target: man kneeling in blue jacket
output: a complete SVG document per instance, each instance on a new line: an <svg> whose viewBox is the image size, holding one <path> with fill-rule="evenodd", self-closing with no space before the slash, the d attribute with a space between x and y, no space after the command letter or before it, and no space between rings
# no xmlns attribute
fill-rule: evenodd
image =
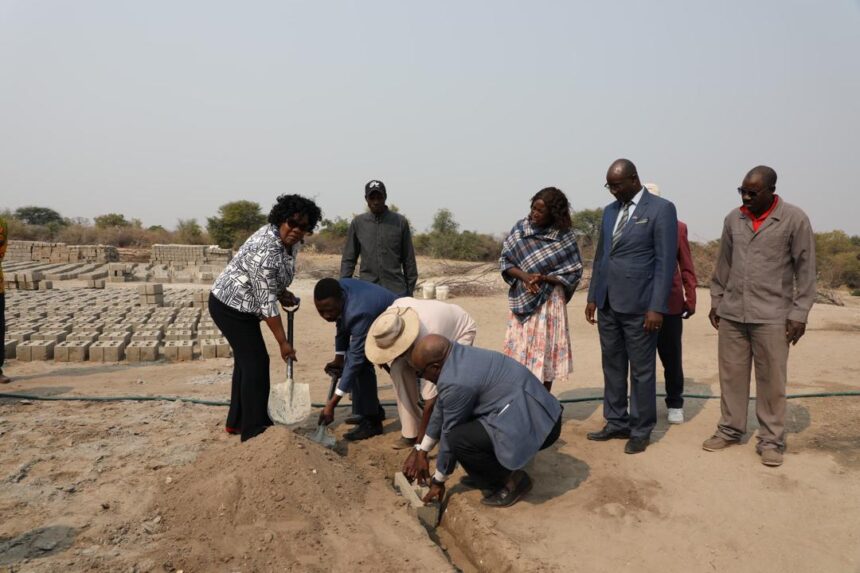
<svg viewBox="0 0 860 573"><path fill-rule="evenodd" d="M518 362L498 352L459 345L439 335L427 335L417 342L411 355L411 361L419 377L437 385L438 398L424 438L407 459L403 468L405 476L425 484L429 476L428 454L438 442L439 448L435 473L430 480L430 490L423 501L443 500L446 481L459 461L468 475L461 484L491 491L481 500L484 505L507 508L531 490L532 480L522 468L541 450L553 444L560 435L562 406L530 371Z"/></svg>

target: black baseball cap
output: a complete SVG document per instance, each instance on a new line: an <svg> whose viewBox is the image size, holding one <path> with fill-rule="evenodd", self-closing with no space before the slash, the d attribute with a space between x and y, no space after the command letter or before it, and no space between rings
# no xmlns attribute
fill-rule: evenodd
<svg viewBox="0 0 860 573"><path fill-rule="evenodd" d="M376 192L381 192L382 194L387 196L386 188L383 182L378 180L370 180L365 186L365 197L368 197L371 193Z"/></svg>

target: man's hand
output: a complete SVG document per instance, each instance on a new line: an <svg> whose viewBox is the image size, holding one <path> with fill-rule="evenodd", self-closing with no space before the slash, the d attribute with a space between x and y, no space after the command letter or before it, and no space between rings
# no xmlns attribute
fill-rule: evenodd
<svg viewBox="0 0 860 573"><path fill-rule="evenodd" d="M407 458L403 465L402 470L405 476L410 482L418 480L419 484L425 484L429 476L429 461L426 452L414 449Z"/></svg>
<svg viewBox="0 0 860 573"><path fill-rule="evenodd" d="M709 319L711 324L715 329L719 330L720 317L718 316L715 308L712 308L709 313Z"/></svg>
<svg viewBox="0 0 860 573"><path fill-rule="evenodd" d="M334 411L336 403L331 399L325 406L322 410L319 417L318 424L323 425L328 425L332 423L334 419Z"/></svg>
<svg viewBox="0 0 860 573"><path fill-rule="evenodd" d="M595 318L597 308L596 303L589 302L585 309L585 317L588 322L593 325L597 322Z"/></svg>
<svg viewBox="0 0 860 573"><path fill-rule="evenodd" d="M796 345L800 338L805 334L806 324L804 323L791 320L786 320L786 341L792 345Z"/></svg>
<svg viewBox="0 0 860 573"><path fill-rule="evenodd" d="M431 483L429 491L423 498L422 500L425 504L437 499L440 503L443 501L446 489L444 482L438 482L434 480Z"/></svg>
<svg viewBox="0 0 860 573"><path fill-rule="evenodd" d="M324 370L327 375L340 377L342 375L344 364L344 356L339 354L335 356L334 360L333 360L325 365Z"/></svg>
<svg viewBox="0 0 860 573"><path fill-rule="evenodd" d="M659 331L662 326L663 320L663 315L660 313L652 311L648 311L645 316L645 320L643 326L644 329L649 332L655 332Z"/></svg>
<svg viewBox="0 0 860 573"><path fill-rule="evenodd" d="M291 309L299 306L299 298L294 295L293 293L286 289L279 297L279 301L285 309Z"/></svg>
<svg viewBox="0 0 860 573"><path fill-rule="evenodd" d="M285 362L290 358L297 362L295 349L293 347L289 342L283 341L280 345L280 351L282 358Z"/></svg>
<svg viewBox="0 0 860 573"><path fill-rule="evenodd" d="M695 314L695 308L693 305L692 307L685 304L683 308L682 314L682 318L684 319L688 319L689 318Z"/></svg>

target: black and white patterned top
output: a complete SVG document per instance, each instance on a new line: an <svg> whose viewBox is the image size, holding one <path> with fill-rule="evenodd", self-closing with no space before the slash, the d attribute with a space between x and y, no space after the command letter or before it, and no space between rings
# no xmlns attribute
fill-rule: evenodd
<svg viewBox="0 0 860 573"><path fill-rule="evenodd" d="M295 260L298 250L298 245L289 248L284 245L275 226L267 224L249 237L213 284L212 293L216 298L226 305L241 312L251 313L261 318L279 316L279 299L291 283L295 273Z"/></svg>

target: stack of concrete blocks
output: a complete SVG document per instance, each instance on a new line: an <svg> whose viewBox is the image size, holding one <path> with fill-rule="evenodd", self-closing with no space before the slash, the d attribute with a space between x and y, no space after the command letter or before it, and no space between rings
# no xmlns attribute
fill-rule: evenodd
<svg viewBox="0 0 860 573"><path fill-rule="evenodd" d="M152 283L150 284L140 285L138 288L140 306L147 307L164 307L164 292L163 285L159 283Z"/></svg>
<svg viewBox="0 0 860 573"><path fill-rule="evenodd" d="M103 245L68 245L64 243L58 243L34 241L21 241L13 240L8 243L6 258L9 261L57 263L66 263L82 261L105 263L119 260L119 253L115 247Z"/></svg>

